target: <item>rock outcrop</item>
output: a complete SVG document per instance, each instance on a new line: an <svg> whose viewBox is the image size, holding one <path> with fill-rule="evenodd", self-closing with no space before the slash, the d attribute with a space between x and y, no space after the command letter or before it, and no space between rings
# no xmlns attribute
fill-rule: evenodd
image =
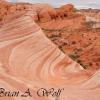
<svg viewBox="0 0 100 100"><path fill-rule="evenodd" d="M66 12L73 12L74 10L74 6L71 4L65 4L67 5L63 5L63 6L59 8L65 11Z"/></svg>
<svg viewBox="0 0 100 100"><path fill-rule="evenodd" d="M0 100L68 100L99 100L100 96L100 70L86 70L80 65L74 61L65 54L52 42L45 36L41 29L36 23L38 21L43 22L49 22L50 20L63 19L69 16L76 19L68 19L51 22L48 25L49 28L60 28L66 26L70 26L75 27L76 24L80 26L80 22L76 21L80 18L81 22L85 21L85 17L80 15L81 14L73 14L74 6L69 4L64 6L57 9L55 9L50 6L46 4L24 4L20 3L16 4L8 3L4 1L0 1L0 25L1 23L0 30L0 93ZM42 88L46 89L50 92L51 90L51 93L45 94L44 97L39 97L43 95L42 94L38 95L36 92ZM68 36L67 40L68 39L74 39L80 40L79 36L74 34L75 35ZM29 89L30 93L27 97L23 97L23 94ZM60 87L62 90L60 96L56 92ZM63 44L64 38L55 42L58 43L62 43L61 46ZM18 95L13 92L14 91L19 91ZM87 56L87 49L85 53L83 56ZM10 91L10 93L6 92L2 93L3 92L5 88L5 91ZM73 44L78 41L71 41ZM96 54L100 51L97 45L98 50ZM88 37L87 35L86 41L87 44ZM69 41L65 41L66 45ZM78 22L77 23L73 25L74 22ZM46 24L43 26L47 26L47 23ZM99 43L99 38L98 41L95 41ZM57 35L57 32L54 33ZM80 43L83 45L85 44ZM93 53L93 51L90 52ZM68 35L70 34L65 34ZM56 96L58 95L59 97Z"/></svg>
<svg viewBox="0 0 100 100"><path fill-rule="evenodd" d="M0 2L0 9L1 7L0 12L0 21L2 21L5 16L5 19L7 15L12 14L16 12L16 13L19 12L25 11L26 12L31 12L31 14L34 14L35 12L35 16L33 16L34 20L36 21L43 22L47 22L53 20L55 20L59 18L62 19L67 17L71 17L72 15L72 18L74 13L75 15L74 10L75 9L74 6L71 4L67 4L61 7L56 9L51 6L47 4L41 4L37 3L37 4L21 3L16 3L18 4L12 3L14 4L5 2Z"/></svg>
<svg viewBox="0 0 100 100"><path fill-rule="evenodd" d="M4 99L11 100L17 100L15 99L22 100L55 100L53 99L60 100L81 100L79 99L86 100L91 100L91 99L95 100L99 100L100 96L100 71L95 72L93 71L87 71L83 69L83 67L78 64L74 61L72 60L66 55L59 50L57 46L50 41L43 33L39 26L35 23L32 17L28 14L23 14L22 12L22 15L18 13L18 15L12 16L13 20L8 21L7 20L5 25L3 25L0 29L0 87L5 88L8 92L8 90L13 91L19 91L20 95L17 97L12 96L8 97L6 96L0 97L1 100L6 100ZM59 88L63 89L60 96L59 97L53 96L52 92L51 90L51 94L48 94L48 96L40 97L37 95L37 91L41 88L46 88L47 90L53 88L57 89ZM22 95L27 89L30 89L32 97L29 96L24 98Z"/></svg>

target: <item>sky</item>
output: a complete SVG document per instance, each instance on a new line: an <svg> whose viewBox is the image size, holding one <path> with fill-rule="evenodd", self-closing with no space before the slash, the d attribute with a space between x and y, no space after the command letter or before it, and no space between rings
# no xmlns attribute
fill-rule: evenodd
<svg viewBox="0 0 100 100"><path fill-rule="evenodd" d="M36 3L46 3L50 4L55 7L58 7L65 4L70 3L74 4L77 8L95 8L100 9L100 0L9 0L7 1L16 2L23 2Z"/></svg>

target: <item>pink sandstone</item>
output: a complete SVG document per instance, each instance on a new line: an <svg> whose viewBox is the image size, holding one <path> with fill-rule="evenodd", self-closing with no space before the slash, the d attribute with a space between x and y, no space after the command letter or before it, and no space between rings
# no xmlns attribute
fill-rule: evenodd
<svg viewBox="0 0 100 100"><path fill-rule="evenodd" d="M24 13L12 16L13 20L7 19L11 21L6 21L6 24L1 27L0 30L0 87L4 87L8 90L13 90L18 91L18 90L22 93L29 87L33 96L31 97L24 98L20 97L14 97L8 98L10 97L4 97L0 98L0 100L99 100L100 96L100 70L96 72L92 71L88 71L84 70L81 66L72 60L58 49L58 47L54 44L45 36L40 28L34 21L32 17L33 16L28 16L28 14L22 14ZM56 89L57 88L64 88L64 90L59 98L55 98L51 96L45 97L38 97L36 93L39 88L45 88L49 89L53 87Z"/></svg>

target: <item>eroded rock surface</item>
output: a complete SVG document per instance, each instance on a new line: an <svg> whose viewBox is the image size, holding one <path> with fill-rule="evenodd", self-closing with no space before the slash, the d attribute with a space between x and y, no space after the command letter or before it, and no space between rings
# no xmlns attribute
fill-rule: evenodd
<svg viewBox="0 0 100 100"><path fill-rule="evenodd" d="M81 100L79 99L87 100L91 100L92 98L95 100L99 100L100 96L99 94L100 92L100 71L95 72L92 70L88 71L84 70L81 66L74 61L72 60L66 55L59 50L57 46L52 43L43 33L39 26L35 24L34 20L29 16L25 15L21 16L13 17L13 20L7 23L3 26L0 29L0 87L4 87L8 90L14 90L18 91L19 89L20 93L22 93L29 87L32 94L32 97L28 97L24 99L27 100L51 100L55 99L62 100L62 99L67 100L65 99L72 100ZM59 98L55 97L55 98L51 96L41 98L35 93L41 88L45 88L49 89L53 87L56 89L57 88L64 88L64 90ZM22 100L23 98L19 96L18 98L14 97L8 98L10 97L2 97L1 100L6 100L4 99L10 100L14 100L19 99L17 100Z"/></svg>
<svg viewBox="0 0 100 100"><path fill-rule="evenodd" d="M91 70L85 69L80 65L74 61L60 50L57 45L56 45L47 38L44 34L41 29L35 22L36 20L33 18L39 18L35 16L37 14L35 10L39 11L41 7L45 7L40 5L39 3L37 8L37 5L30 7L30 5L27 5L28 9L20 12L21 6L16 7L16 4L12 4L15 8L8 8L13 10L7 11L8 14L3 17L4 18L2 24L0 28L0 87L5 88L8 92L8 90L15 91L19 91L20 95L17 97L10 97L6 96L0 97L0 100L53 100L93 100L99 100L100 96L100 70ZM41 88L52 89L50 88L60 89L58 88L64 89L59 97L54 97L50 95L48 96L40 97L37 95L37 91ZM30 89L32 97L28 96L29 97L21 97L21 93L22 95L28 88ZM55 12L51 14L54 19ZM46 17L48 18L48 13L44 11L47 15ZM36 9L32 11L33 8ZM98 52L99 54L99 49Z"/></svg>
<svg viewBox="0 0 100 100"><path fill-rule="evenodd" d="M0 2L0 9L1 7L0 12L1 10L0 15L0 19L1 21L5 19L2 19L5 17L6 19L7 15L12 14L16 12L16 13L19 12L23 12L21 11L29 12L30 10L31 14L35 13L34 17L33 15L35 21L43 22L47 22L53 20L60 19L58 18L63 19L67 17L73 17L75 8L74 7L72 4L67 4L61 7L56 9L51 6L48 4L41 4L37 3L37 4L21 3L18 3L14 4L16 3L11 4L13 3L9 3L2 1L4 2Z"/></svg>

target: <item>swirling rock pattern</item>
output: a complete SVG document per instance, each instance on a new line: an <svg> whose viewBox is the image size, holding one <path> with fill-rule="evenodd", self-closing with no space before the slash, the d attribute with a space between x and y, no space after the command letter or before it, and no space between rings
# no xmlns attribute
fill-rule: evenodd
<svg viewBox="0 0 100 100"><path fill-rule="evenodd" d="M17 16L17 18L14 17L12 21L8 21L5 25L0 28L0 87L6 88L8 90L13 90L17 91L19 90L22 94L28 87L31 91L32 95L32 97L25 97L27 98L19 97L1 97L0 100L99 100L100 96L100 71L95 72L91 71L87 71L82 68L82 67L60 51L57 46L52 43L43 33L39 26L35 24L34 20L29 16L25 15L26 16ZM49 89L54 87L55 89L58 88L64 88L64 90L61 94L59 98L55 98L51 96L45 97L40 97L36 94L38 89L42 88L46 88Z"/></svg>

